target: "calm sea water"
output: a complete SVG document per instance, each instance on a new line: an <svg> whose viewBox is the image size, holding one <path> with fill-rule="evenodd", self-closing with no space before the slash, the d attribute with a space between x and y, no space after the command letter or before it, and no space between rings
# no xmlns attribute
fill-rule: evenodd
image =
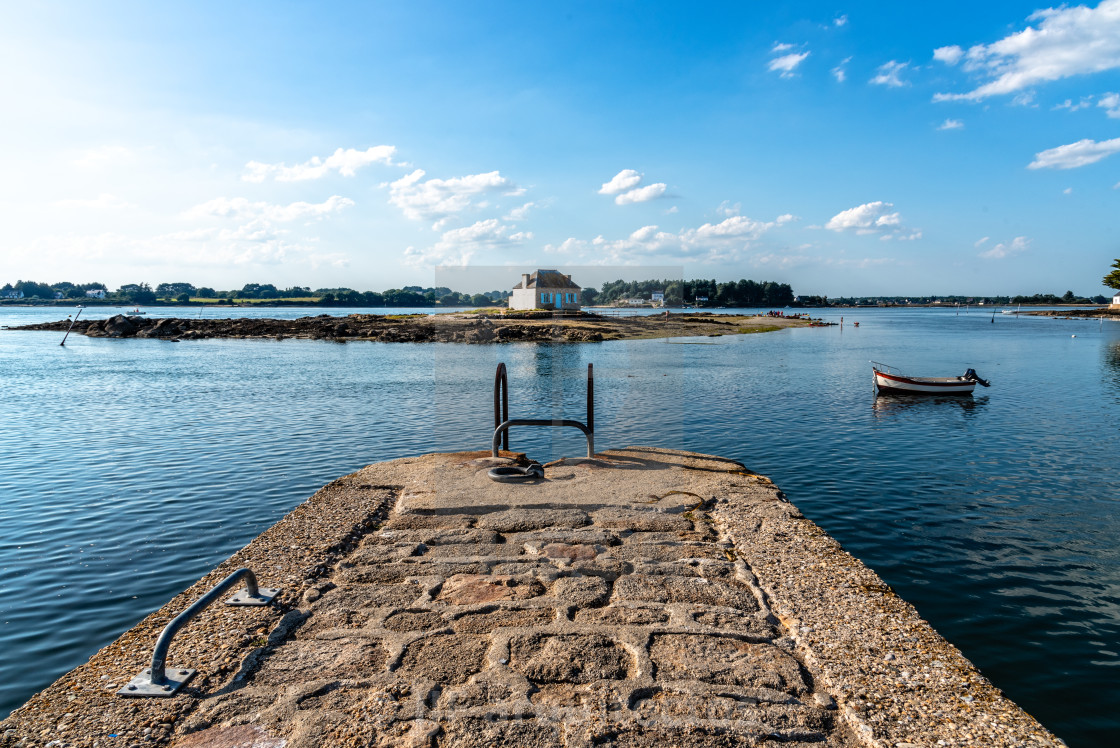
<svg viewBox="0 0 1120 748"><path fill-rule="evenodd" d="M733 457L774 478L800 508L875 570L1005 692L1073 746L1113 746L1120 726L1120 473L1120 324L1089 322L917 309L822 311L845 326L733 337L572 345L515 344L498 346L227 340L182 342L72 338L61 348L58 333L0 332L0 717L86 658L250 540L328 481L371 462L430 451L488 448L493 368L502 360L510 367L512 417L583 417L586 364L595 363L598 448L640 444L681 448ZM994 384L971 398L904 400L873 396L869 358L921 375L954 375L971 366ZM524 429L512 433L511 445L539 459L583 453L580 434ZM0 308L0 325L59 319L59 310ZM249 310L255 316L296 317L322 310ZM159 314L189 316L198 310L160 309Z"/></svg>

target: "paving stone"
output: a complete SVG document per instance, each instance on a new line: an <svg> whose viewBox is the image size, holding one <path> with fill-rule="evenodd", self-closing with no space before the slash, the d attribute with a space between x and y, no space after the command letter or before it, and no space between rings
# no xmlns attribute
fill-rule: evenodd
<svg viewBox="0 0 1120 748"><path fill-rule="evenodd" d="M632 510L612 507L598 510L592 516L596 527L607 529L629 530L639 532L650 532L685 531L693 529L692 522L682 516L653 511Z"/></svg>
<svg viewBox="0 0 1120 748"><path fill-rule="evenodd" d="M297 640L286 643L269 652L260 666L253 674L252 681L255 685L280 685L311 680L365 677L382 671L385 664L386 652L378 641L367 639L333 639L328 641L311 641Z"/></svg>
<svg viewBox="0 0 1120 748"><path fill-rule="evenodd" d="M780 635L775 625L766 620L758 614L750 616L739 615L716 611L705 611L694 612L693 617L695 622L701 625L708 626L732 633L775 639Z"/></svg>
<svg viewBox="0 0 1120 748"><path fill-rule="evenodd" d="M602 680L617 680L626 678L631 666L631 657L620 644L601 634L577 634L555 635L536 634L516 637L510 641L510 666L536 683L585 683Z"/></svg>
<svg viewBox="0 0 1120 748"><path fill-rule="evenodd" d="M780 739L771 742L758 730L735 730L731 728L652 727L638 727L602 734L596 737L592 744L596 748L739 748L745 746L771 746L786 748L797 748L804 744L787 742ZM815 743L813 748L819 748L819 743Z"/></svg>
<svg viewBox="0 0 1120 748"><path fill-rule="evenodd" d="M569 562L589 560L593 559L606 550L604 546L596 544L574 544L553 542L541 545L533 543L528 543L523 546L528 553L552 560Z"/></svg>
<svg viewBox="0 0 1120 748"><path fill-rule="evenodd" d="M475 543L497 543L501 541L501 535L491 530L473 529L419 530L393 530L387 529L370 538L365 542L374 543L422 543L429 546L452 544Z"/></svg>
<svg viewBox="0 0 1120 748"><path fill-rule="evenodd" d="M262 728L252 725L237 725L229 727L212 728L187 735L175 743L181 748L284 748L288 742L281 736L271 736Z"/></svg>
<svg viewBox="0 0 1120 748"><path fill-rule="evenodd" d="M482 670L490 643L489 637L469 634L438 634L412 642L407 648L396 672L407 679L424 678L438 683L456 685L464 682L472 675Z"/></svg>
<svg viewBox="0 0 1120 748"><path fill-rule="evenodd" d="M584 527L576 529L560 530L543 530L509 533L504 535L506 542L511 544L543 546L552 543L587 544L596 544L606 546L618 545L621 541L617 532L591 527Z"/></svg>
<svg viewBox="0 0 1120 748"><path fill-rule="evenodd" d="M492 558L516 558L526 553L523 547L504 544L482 543L466 543L462 544L448 544L425 547L421 546L421 551L416 555L434 559L483 557Z"/></svg>
<svg viewBox="0 0 1120 748"><path fill-rule="evenodd" d="M712 544L686 543L679 542L673 543L651 543L633 542L610 550L611 557L631 560L644 559L662 562L686 559L707 559L721 561L729 561L724 548Z"/></svg>
<svg viewBox="0 0 1120 748"><path fill-rule="evenodd" d="M384 583L403 582L410 577L427 576L448 578L457 575L474 575L488 573L491 564L487 562L464 562L458 563L436 562L425 562L421 564L405 563L398 563L379 565L370 565L344 569L339 575L339 580L344 583L368 583L379 582Z"/></svg>
<svg viewBox="0 0 1120 748"><path fill-rule="evenodd" d="M422 631L450 626L449 622L436 612L424 610L410 610L394 613L386 618L383 624L384 628L393 631Z"/></svg>
<svg viewBox="0 0 1120 748"><path fill-rule="evenodd" d="M465 684L461 686L447 689L440 695L439 708L445 712L451 712L458 709L496 705L513 697L513 690L507 684L481 681Z"/></svg>
<svg viewBox="0 0 1120 748"><path fill-rule="evenodd" d="M468 528L473 527L476 519L473 515L455 514L394 514L386 524L384 528L404 530Z"/></svg>
<svg viewBox="0 0 1120 748"><path fill-rule="evenodd" d="M456 574L445 582L438 596L439 601L455 605L469 605L504 600L523 600L544 594L545 588L538 580L526 575L512 575Z"/></svg>
<svg viewBox="0 0 1120 748"><path fill-rule="evenodd" d="M598 609L580 610L575 613L574 620L581 623L597 623L607 625L646 625L664 623L670 620L670 614L663 610L653 610L640 608L620 607L608 607Z"/></svg>
<svg viewBox="0 0 1120 748"><path fill-rule="evenodd" d="M757 600L749 591L735 588L723 582L709 580L699 577L653 576L627 575L615 580L613 599L617 601L639 601L663 603L683 603L730 607L750 612L759 610Z"/></svg>
<svg viewBox="0 0 1120 748"><path fill-rule="evenodd" d="M504 533L511 533L554 528L574 529L588 525L592 522L585 512L575 509L512 509L481 515L477 521L477 527Z"/></svg>
<svg viewBox="0 0 1120 748"><path fill-rule="evenodd" d="M436 744L439 748L493 748L497 746L517 746L517 748L555 748L564 745L562 727L558 724L519 720L490 720L482 718L469 718L453 721L444 727L443 734L438 736Z"/></svg>
<svg viewBox="0 0 1120 748"><path fill-rule="evenodd" d="M582 608L590 608L603 604L611 595L611 585L601 577L585 576L575 576L556 579L548 593L565 604Z"/></svg>
<svg viewBox="0 0 1120 748"><path fill-rule="evenodd" d="M746 642L727 637L686 634L658 634L653 637L649 651L659 681L695 680L713 684L767 688L795 695L805 694L809 689L801 674L800 664L791 656L772 644Z"/></svg>
<svg viewBox="0 0 1120 748"><path fill-rule="evenodd" d="M540 626L549 624L556 618L555 611L550 608L514 609L501 608L493 610L470 612L455 619L453 626L457 632L468 633L488 633L499 628Z"/></svg>

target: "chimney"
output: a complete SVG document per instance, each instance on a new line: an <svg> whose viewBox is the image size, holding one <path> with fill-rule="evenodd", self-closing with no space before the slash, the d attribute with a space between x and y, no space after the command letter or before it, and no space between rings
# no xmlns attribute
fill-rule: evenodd
<svg viewBox="0 0 1120 748"><path fill-rule="evenodd" d="M530 274L526 273L522 273L522 288L527 289L529 288L530 278Z"/></svg>
<svg viewBox="0 0 1120 748"><path fill-rule="evenodd" d="M571 276L572 275L569 274L565 275L566 282L567 282L570 287L571 283Z"/></svg>

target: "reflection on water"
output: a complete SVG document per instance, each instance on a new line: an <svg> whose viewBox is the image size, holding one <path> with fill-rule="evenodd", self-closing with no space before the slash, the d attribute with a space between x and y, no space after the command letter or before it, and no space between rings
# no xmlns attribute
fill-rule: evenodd
<svg viewBox="0 0 1120 748"><path fill-rule="evenodd" d="M1120 341L1116 341L1102 347L1104 366L1105 382L1113 387L1114 390L1120 391Z"/></svg>
<svg viewBox="0 0 1120 748"><path fill-rule="evenodd" d="M988 406L989 396L973 397L968 395L914 396L886 394L877 394L872 403L873 414L878 418L894 416L904 413L920 413L937 409L951 410L955 407L960 409L967 417L973 417L984 410Z"/></svg>

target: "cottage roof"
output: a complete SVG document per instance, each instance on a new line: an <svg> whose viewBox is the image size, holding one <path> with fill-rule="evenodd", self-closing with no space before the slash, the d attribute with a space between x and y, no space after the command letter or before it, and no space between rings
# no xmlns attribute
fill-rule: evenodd
<svg viewBox="0 0 1120 748"><path fill-rule="evenodd" d="M580 290L581 287L574 283L568 275L563 274L556 270L546 269L539 269L531 275L527 286L523 285L523 281L514 286L513 289L532 288L538 289L545 288L573 289Z"/></svg>

